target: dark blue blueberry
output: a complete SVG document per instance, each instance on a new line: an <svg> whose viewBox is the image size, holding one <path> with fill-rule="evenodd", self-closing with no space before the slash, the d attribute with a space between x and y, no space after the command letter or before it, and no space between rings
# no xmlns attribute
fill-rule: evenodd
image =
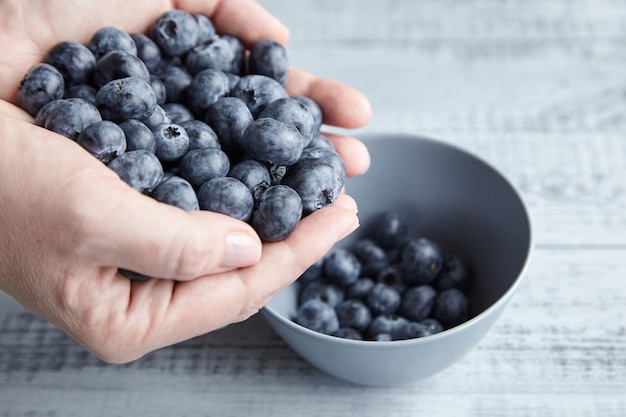
<svg viewBox="0 0 626 417"><path fill-rule="evenodd" d="M182 178L174 175L171 175L167 177L152 191L151 196L158 201L174 206L175 206L187 211L198 210L199 206L198 200L195 191L189 182Z"/></svg>
<svg viewBox="0 0 626 417"><path fill-rule="evenodd" d="M207 124L216 132L221 144L225 149L234 150L239 150L243 149L242 138L245 129L253 122L254 118L246 105L241 99L234 97L222 97L208 107L204 119Z"/></svg>
<svg viewBox="0 0 626 417"><path fill-rule="evenodd" d="M328 304L333 307L335 307L344 300L344 291L334 284L323 281L319 281L315 280L305 284L300 290L299 299L299 304L303 304L312 299L316 299Z"/></svg>
<svg viewBox="0 0 626 417"><path fill-rule="evenodd" d="M235 65L235 60L238 59L237 51L233 49L233 45L228 39L217 36L213 38L197 45L186 54L185 61L185 65L188 71L193 75L205 69L214 69L226 72L232 72Z"/></svg>
<svg viewBox="0 0 626 417"><path fill-rule="evenodd" d="M230 43L230 47L235 52L235 56L232 62L232 67L226 73L241 76L245 74L247 70L247 63L246 50L245 46L241 40L235 36L225 34L220 37Z"/></svg>
<svg viewBox="0 0 626 417"><path fill-rule="evenodd" d="M321 333L328 334L332 334L339 330L339 323L335 311L333 307L317 299L312 299L302 304L298 309L296 319L297 323L311 330Z"/></svg>
<svg viewBox="0 0 626 417"><path fill-rule="evenodd" d="M351 248L352 253L353 253L362 265L361 275L372 277L377 277L379 273L389 265L389 261L386 252L371 239L358 239Z"/></svg>
<svg viewBox="0 0 626 417"><path fill-rule="evenodd" d="M64 98L81 98L95 104L95 98L97 91L97 89L91 85L85 84L77 84L66 88L64 94Z"/></svg>
<svg viewBox="0 0 626 417"><path fill-rule="evenodd" d="M69 138L75 140L83 129L94 123L102 120L101 115L95 105L83 99L77 98L70 98L68 99L62 99L59 103L52 106L46 118L44 126L47 129L60 134Z"/></svg>
<svg viewBox="0 0 626 417"><path fill-rule="evenodd" d="M361 270L361 265L355 255L346 249L336 247L326 254L324 264L324 272L326 277L332 282L342 288L345 288L358 280Z"/></svg>
<svg viewBox="0 0 626 417"><path fill-rule="evenodd" d="M309 267L300 275L298 279L298 283L302 285L306 285L306 284L316 280L321 280L323 276L323 263L324 259L321 258Z"/></svg>
<svg viewBox="0 0 626 417"><path fill-rule="evenodd" d="M154 134L150 128L144 123L136 119L130 119L118 124L125 134L127 146L127 151L142 149L154 153L156 152L156 142Z"/></svg>
<svg viewBox="0 0 626 417"><path fill-rule="evenodd" d="M154 91L157 100L157 104L162 106L166 103L167 95L167 91L165 85L161 79L154 75L150 75L149 83Z"/></svg>
<svg viewBox="0 0 626 417"><path fill-rule="evenodd" d="M175 65L168 65L156 72L156 75L162 82L166 90L166 103L183 103L186 99L186 95L187 89L191 82L193 77L186 69L181 66Z"/></svg>
<svg viewBox="0 0 626 417"><path fill-rule="evenodd" d="M326 136L320 132L316 130L313 134L309 143L307 147L314 148L327 148L333 151L336 151L335 147L331 140Z"/></svg>
<svg viewBox="0 0 626 417"><path fill-rule="evenodd" d="M281 184L284 177L287 171L288 167L282 165L278 165L267 162L265 162L266 165L270 174L271 182L272 185L276 185Z"/></svg>
<svg viewBox="0 0 626 417"><path fill-rule="evenodd" d="M65 100L63 99L55 99L42 106L35 116L35 123L37 126L44 127L47 118L51 110L59 104Z"/></svg>
<svg viewBox="0 0 626 417"><path fill-rule="evenodd" d="M197 191L198 202L201 209L224 214L243 221L248 221L252 214L254 203L252 195L246 186L237 179L230 177L218 177L210 180L202 184Z"/></svg>
<svg viewBox="0 0 626 417"><path fill-rule="evenodd" d="M218 99L227 95L229 91L229 81L224 72L212 69L206 69L196 74L191 81L187 89L186 100L187 105L198 119L203 118L209 106L217 101Z"/></svg>
<svg viewBox="0 0 626 417"><path fill-rule="evenodd" d="M157 105L156 101L156 97L149 83L141 78L133 77L125 78L111 81L98 90L96 97L96 104L102 115L103 119L109 120L120 123L128 119L145 119L152 115Z"/></svg>
<svg viewBox="0 0 626 417"><path fill-rule="evenodd" d="M454 254L446 253L444 255L442 268L439 274L435 280L434 285L439 292L452 288L456 288L464 292L468 289L470 281L470 274L467 266L463 260L458 256Z"/></svg>
<svg viewBox="0 0 626 417"><path fill-rule="evenodd" d="M127 147L126 138L123 130L116 124L110 121L103 120L92 124L81 131L77 137L76 142L103 163L107 164L115 158L125 152Z"/></svg>
<svg viewBox="0 0 626 417"><path fill-rule="evenodd" d="M363 338L362 334L358 331L354 329L350 328L340 328L335 332L331 334L334 336L339 337L344 339L357 340L363 340Z"/></svg>
<svg viewBox="0 0 626 417"><path fill-rule="evenodd" d="M315 123L313 115L307 106L294 98L288 97L280 98L268 104L258 117L263 118L267 117L281 121L295 126L306 139L305 146L309 143L312 135L315 130Z"/></svg>
<svg viewBox="0 0 626 417"><path fill-rule="evenodd" d="M194 16L187 12L179 9L174 9L166 12L159 16L150 29L150 36L161 49L164 56L173 57L177 57L183 55L198 43L198 22Z"/></svg>
<svg viewBox="0 0 626 417"><path fill-rule="evenodd" d="M218 137L214 130L207 124L197 119L191 119L179 123L186 131L189 137L189 150L207 148L216 148L220 149L221 147Z"/></svg>
<svg viewBox="0 0 626 417"><path fill-rule="evenodd" d="M400 213L396 211L388 211L379 216L379 217L374 224L373 229L373 235L375 240L384 248L395 248L399 247L405 243L408 236L408 224L404 216Z"/></svg>
<svg viewBox="0 0 626 417"><path fill-rule="evenodd" d="M127 151L111 161L108 166L120 176L120 178L134 189L142 193L147 194L151 193L154 189L161 181L164 175L162 165L156 156L151 152L144 150L135 150L133 151Z"/></svg>
<svg viewBox="0 0 626 417"><path fill-rule="evenodd" d="M393 339L390 333L378 333L373 337L369 340L381 342L392 341Z"/></svg>
<svg viewBox="0 0 626 417"><path fill-rule="evenodd" d="M318 158L330 165L334 168L338 184L344 185L346 176L345 165L342 159L337 152L332 149L325 147L311 147L309 146L303 150L301 159L308 158Z"/></svg>
<svg viewBox="0 0 626 417"><path fill-rule="evenodd" d="M427 328L430 334L435 334L440 332L444 330L443 326L435 319L431 318L427 318L421 321L422 326L423 324Z"/></svg>
<svg viewBox="0 0 626 417"><path fill-rule="evenodd" d="M210 40L216 36L216 31L214 26L211 20L207 16L203 14L198 13L193 15L197 24L197 39L196 43L201 43Z"/></svg>
<svg viewBox="0 0 626 417"><path fill-rule="evenodd" d="M97 60L93 75L93 80L94 84L98 89L110 81L130 77L138 77L150 83L151 79L150 73L145 65L136 55L120 50L114 50L104 55Z"/></svg>
<svg viewBox="0 0 626 417"><path fill-rule="evenodd" d="M241 99L247 106L252 114L256 118L261 113L268 104L280 98L288 97L288 93L282 85L275 80L269 77L262 75L250 74L241 77L237 84L231 90L230 95Z"/></svg>
<svg viewBox="0 0 626 417"><path fill-rule="evenodd" d="M150 279L152 278L144 274L138 273L137 272L126 269L121 268L117 270L127 278L134 281L146 281Z"/></svg>
<svg viewBox="0 0 626 417"><path fill-rule="evenodd" d="M414 238L409 240L402 250L401 257L401 264L404 274L405 281L410 285L428 284L436 278L442 268L443 260L443 254L438 244L431 239L423 238Z"/></svg>
<svg viewBox="0 0 626 417"><path fill-rule="evenodd" d="M399 309L401 302L401 295L396 289L388 285L381 283L375 283L366 297L366 301L371 310L374 315L387 315L395 313Z"/></svg>
<svg viewBox="0 0 626 417"><path fill-rule="evenodd" d="M187 153L180 159L179 168L180 175L192 184L196 188L200 187L205 182L215 178L226 176L230 168L230 162L226 153L217 148L202 148L187 151Z"/></svg>
<svg viewBox="0 0 626 417"><path fill-rule="evenodd" d="M346 327L353 328L360 332L364 332L369 326L372 320L372 315L370 310L361 300L346 299L335 307L336 313L339 321L340 327Z"/></svg>
<svg viewBox="0 0 626 417"><path fill-rule="evenodd" d="M293 98L301 103L307 107L312 115L314 120L314 129L313 127L314 132L319 130L321 128L323 121L323 113L321 108L318 103L309 97L300 95L301 96L293 96Z"/></svg>
<svg viewBox="0 0 626 417"><path fill-rule="evenodd" d="M239 162L232 166L228 174L230 176L238 179L248 186L256 201L258 201L263 192L270 187L271 183L270 173L264 164L254 159L247 159Z"/></svg>
<svg viewBox="0 0 626 417"><path fill-rule="evenodd" d="M403 294L399 313L410 320L413 321L419 322L427 318L430 314L437 296L437 292L429 285L420 285L409 289Z"/></svg>
<svg viewBox="0 0 626 417"><path fill-rule="evenodd" d="M370 324L366 332L366 337L370 340L387 341L395 339L395 336L399 331L408 321L407 319L397 315L389 314L384 314L375 317ZM380 335L388 335L382 337Z"/></svg>
<svg viewBox="0 0 626 417"><path fill-rule="evenodd" d="M229 80L229 91L233 89L236 84L238 83L241 78L241 76L239 75L227 72L225 73Z"/></svg>
<svg viewBox="0 0 626 417"><path fill-rule="evenodd" d="M156 143L156 156L162 161L175 161L180 159L187 153L189 146L189 137L185 129L179 125L171 123L163 123L156 126L153 130Z"/></svg>
<svg viewBox="0 0 626 417"><path fill-rule="evenodd" d="M32 116L36 116L37 112L46 104L54 100L60 99L64 97L65 82L62 75L54 66L44 63L39 63L30 68L24 77L18 89L18 105Z"/></svg>
<svg viewBox="0 0 626 417"><path fill-rule="evenodd" d="M415 322L409 322L400 327L397 331L394 336L394 340L404 340L418 338L422 337L429 336L431 333L427 326L421 323Z"/></svg>
<svg viewBox="0 0 626 417"><path fill-rule="evenodd" d="M90 39L87 46L97 60L111 51L123 51L137 56L137 48L133 39L129 33L114 27L103 27L95 32Z"/></svg>
<svg viewBox="0 0 626 417"><path fill-rule="evenodd" d="M460 324L469 318L468 303L467 296L461 291L455 288L451 288L440 293L437 296L432 310L431 317L439 321L444 328L449 328Z"/></svg>
<svg viewBox="0 0 626 417"><path fill-rule="evenodd" d="M376 282L383 283L392 287L396 289L401 294L407 289L407 285L404 279L404 275L401 268L396 264L392 264L394 265L389 265L380 270L377 275L374 276Z"/></svg>
<svg viewBox="0 0 626 417"><path fill-rule="evenodd" d="M151 73L156 70L161 62L162 57L160 48L158 46L151 38L142 33L130 34L137 48L137 57L142 60Z"/></svg>
<svg viewBox="0 0 626 417"><path fill-rule="evenodd" d="M282 185L275 185L266 189L256 201L256 206L253 212L251 222L253 227L263 241L268 242L274 242L282 240L289 236L293 231L299 222L302 216L302 203L299 196L292 188Z"/></svg>
<svg viewBox="0 0 626 417"><path fill-rule="evenodd" d="M168 124L172 123L168 113L161 106L157 104L155 107L153 112L147 117L140 120L147 125L150 129L156 129L159 125L164 124Z"/></svg>
<svg viewBox="0 0 626 417"><path fill-rule="evenodd" d="M304 158L299 160L296 164L292 165L282 179L282 184L290 186L296 190L302 199L304 208L304 214L307 215L319 209L333 204L338 197L344 184L339 181L335 169L331 165L318 158Z"/></svg>
<svg viewBox="0 0 626 417"><path fill-rule="evenodd" d="M249 61L249 70L251 74L258 74L267 76L274 79L282 85L286 85L288 70L288 59L286 49L284 46L273 40L269 39L264 39L255 43L250 50Z"/></svg>
<svg viewBox="0 0 626 417"><path fill-rule="evenodd" d="M193 114L189 108L183 104L174 102L170 102L163 105L162 107L168 115L171 122L174 123L180 124L185 121L194 120Z"/></svg>
<svg viewBox="0 0 626 417"><path fill-rule="evenodd" d="M270 118L260 118L253 121L245 130L242 137L242 145L245 152L253 158L258 160L265 161L278 165L283 165L287 166L295 164L301 157L304 146L304 139L301 133L292 125Z"/></svg>
<svg viewBox="0 0 626 417"><path fill-rule="evenodd" d="M374 285L375 282L371 278L367 277L360 277L357 281L350 285L345 289L345 297L352 299L366 299L369 292Z"/></svg>
<svg viewBox="0 0 626 417"><path fill-rule="evenodd" d="M66 87L78 84L91 84L93 71L96 63L96 59L92 52L85 46L77 42L71 41L63 41L53 46L44 58L44 62L52 65L57 68L64 78Z"/></svg>

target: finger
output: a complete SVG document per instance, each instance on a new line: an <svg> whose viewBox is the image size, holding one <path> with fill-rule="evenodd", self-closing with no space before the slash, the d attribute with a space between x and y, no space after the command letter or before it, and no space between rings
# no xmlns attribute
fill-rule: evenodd
<svg viewBox="0 0 626 417"><path fill-rule="evenodd" d="M371 118L372 110L368 99L359 91L351 87L336 81L315 76L298 68L290 67L286 86L290 95L305 95L317 102L321 106L325 124L345 128L358 128L367 124Z"/></svg>
<svg viewBox="0 0 626 417"><path fill-rule="evenodd" d="M361 175L369 169L371 161L369 152L366 146L359 140L355 138L337 134L325 133L323 134L331 140L338 154L340 155L344 162L347 176L356 176Z"/></svg>

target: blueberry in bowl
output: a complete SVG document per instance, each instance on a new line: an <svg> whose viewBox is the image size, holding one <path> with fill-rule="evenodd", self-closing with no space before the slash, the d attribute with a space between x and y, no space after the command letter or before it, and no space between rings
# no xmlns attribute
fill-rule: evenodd
<svg viewBox="0 0 626 417"><path fill-rule="evenodd" d="M515 187L495 168L480 158L442 141L410 135L370 134L361 138L369 148L372 159L371 169L363 176L345 179L346 192L358 202L361 227L355 233L342 241L300 278L272 299L261 311L264 318L294 351L314 366L332 376L356 384L374 386L391 386L410 383L436 374L456 362L476 346L497 320L510 301L523 278L531 257L533 245L531 222L526 206Z"/></svg>

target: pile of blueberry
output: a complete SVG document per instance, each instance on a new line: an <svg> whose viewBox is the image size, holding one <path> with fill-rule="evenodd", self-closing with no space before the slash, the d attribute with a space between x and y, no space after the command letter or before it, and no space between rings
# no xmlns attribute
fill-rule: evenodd
<svg viewBox="0 0 626 417"><path fill-rule="evenodd" d="M380 214L371 227L371 235L359 238L350 248L335 247L298 278L298 309L293 321L312 330L334 336L357 340L384 341L411 339L431 335L460 324L468 319L468 300L467 293L471 279L469 269L463 260L457 255L444 251L438 243L428 238L409 236L407 220L398 212L390 210Z"/></svg>
<svg viewBox="0 0 626 417"><path fill-rule="evenodd" d="M114 171L133 188L162 202L188 210L204 209L229 215L250 223L264 241L278 241L288 236L302 217L335 201L345 181L345 167L328 138L321 134L322 112L317 103L305 96L289 96L285 88L288 70L288 61L285 47L270 39L260 40L247 51L242 41L231 35L217 34L209 17L174 9L161 15L153 24L148 34L126 32L113 27L104 27L94 33L87 45L72 41L62 41L50 49L42 62L33 66L25 75L18 91L19 105L34 117L37 124L71 139Z"/></svg>

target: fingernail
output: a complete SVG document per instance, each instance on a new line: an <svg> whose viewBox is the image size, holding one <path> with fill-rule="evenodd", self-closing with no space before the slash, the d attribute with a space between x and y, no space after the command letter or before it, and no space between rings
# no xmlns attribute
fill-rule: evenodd
<svg viewBox="0 0 626 417"><path fill-rule="evenodd" d="M227 241L226 252L221 264L222 267L240 267L249 266L255 263L260 259L261 249L259 242L246 233L237 232L233 232L227 235Z"/></svg>

